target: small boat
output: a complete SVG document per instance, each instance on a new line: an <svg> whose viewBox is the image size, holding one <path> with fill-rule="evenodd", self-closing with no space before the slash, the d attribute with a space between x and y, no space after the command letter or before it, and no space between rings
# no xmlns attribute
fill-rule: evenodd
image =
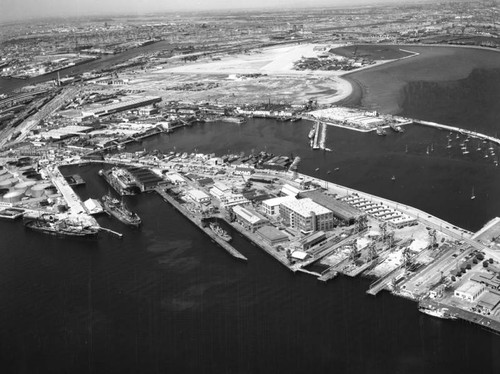
<svg viewBox="0 0 500 374"><path fill-rule="evenodd" d="M319 171L319 168L316 168L315 171Z"/></svg>
<svg viewBox="0 0 500 374"><path fill-rule="evenodd" d="M335 171L339 171L340 169L340 167L337 167L333 170Z"/></svg>
<svg viewBox="0 0 500 374"><path fill-rule="evenodd" d="M406 145L405 148L405 153L408 153L408 145Z"/></svg>
<svg viewBox="0 0 500 374"><path fill-rule="evenodd" d="M377 135L381 136L385 136L387 134L386 130L385 130L381 127L377 127L376 131Z"/></svg>
<svg viewBox="0 0 500 374"><path fill-rule="evenodd" d="M393 175L391 179L393 181L397 180L395 179L397 178Z"/></svg>
<svg viewBox="0 0 500 374"><path fill-rule="evenodd" d="M474 186L472 187L471 200L474 200L476 197L474 193Z"/></svg>
<svg viewBox="0 0 500 374"><path fill-rule="evenodd" d="M427 146L426 154L429 155L430 151L429 153L429 146Z"/></svg>

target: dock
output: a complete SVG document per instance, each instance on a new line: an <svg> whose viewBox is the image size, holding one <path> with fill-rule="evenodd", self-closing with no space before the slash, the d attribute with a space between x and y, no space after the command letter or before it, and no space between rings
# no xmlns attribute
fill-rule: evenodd
<svg viewBox="0 0 500 374"><path fill-rule="evenodd" d="M122 237L123 239L123 234L112 230L107 228L101 227L100 226L99 230L115 236L121 239Z"/></svg>
<svg viewBox="0 0 500 374"><path fill-rule="evenodd" d="M441 124L433 122L420 120L414 120L413 123L418 124L425 126L432 127L440 129L458 133L469 136L469 137L487 141L500 145L500 139L484 134L477 132L456 127Z"/></svg>
<svg viewBox="0 0 500 374"><path fill-rule="evenodd" d="M234 257L240 260L247 261L248 259L238 251L230 244L219 237L210 229L203 226L201 220L197 218L192 215L178 202L161 188L158 187L154 189L163 199L165 201L172 205L175 209L181 213L204 232L215 242L224 249L230 254Z"/></svg>
<svg viewBox="0 0 500 374"><path fill-rule="evenodd" d="M439 308L447 308L452 315L461 320L479 325L484 329L494 333L498 335L500 334L500 322L488 317L487 315L475 313L456 307L452 305L440 303L439 301L432 299L424 299L419 302L419 307L430 307L438 309Z"/></svg>

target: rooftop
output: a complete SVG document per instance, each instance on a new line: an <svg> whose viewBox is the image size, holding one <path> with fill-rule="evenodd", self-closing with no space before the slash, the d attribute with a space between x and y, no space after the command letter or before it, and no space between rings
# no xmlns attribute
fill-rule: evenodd
<svg viewBox="0 0 500 374"><path fill-rule="evenodd" d="M292 210L298 214L305 217L310 217L312 212L317 215L327 214L332 212L330 210L320 205L315 202L310 198L304 198L302 199L295 199L282 202L281 206L282 205Z"/></svg>

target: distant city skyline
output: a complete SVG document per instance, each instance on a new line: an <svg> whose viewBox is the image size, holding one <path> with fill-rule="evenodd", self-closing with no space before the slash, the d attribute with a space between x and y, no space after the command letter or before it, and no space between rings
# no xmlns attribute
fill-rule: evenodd
<svg viewBox="0 0 500 374"><path fill-rule="evenodd" d="M345 0L255 0L248 2L229 0L169 0L165 2L160 0L77 0L73 1L63 0L2 0L2 11L0 15L0 22L4 22L51 17L72 17L92 15L139 14L156 12L210 10L250 9L289 8L323 6L357 6L389 3L393 3L401 5L401 1L395 0L357 0L353 1ZM415 0L407 3L427 2L424 0Z"/></svg>

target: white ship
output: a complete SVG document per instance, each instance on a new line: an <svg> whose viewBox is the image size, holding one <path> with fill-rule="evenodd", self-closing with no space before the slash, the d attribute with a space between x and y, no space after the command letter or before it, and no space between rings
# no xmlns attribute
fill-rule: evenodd
<svg viewBox="0 0 500 374"><path fill-rule="evenodd" d="M456 315L452 314L448 309L449 308L439 308L427 307L419 306L419 311L428 315L444 319L457 319Z"/></svg>

